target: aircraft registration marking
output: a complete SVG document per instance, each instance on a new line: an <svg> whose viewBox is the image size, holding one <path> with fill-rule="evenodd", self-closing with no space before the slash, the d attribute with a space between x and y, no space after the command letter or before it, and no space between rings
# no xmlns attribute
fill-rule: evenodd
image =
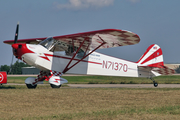
<svg viewBox="0 0 180 120"><path fill-rule="evenodd" d="M103 60L102 68L107 69L115 70L116 71L122 71L127 72L128 70L128 65L126 64L116 62L108 61Z"/></svg>

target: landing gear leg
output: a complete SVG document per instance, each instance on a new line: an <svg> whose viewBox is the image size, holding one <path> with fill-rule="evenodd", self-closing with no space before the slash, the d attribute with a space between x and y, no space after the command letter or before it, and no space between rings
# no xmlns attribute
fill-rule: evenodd
<svg viewBox="0 0 180 120"><path fill-rule="evenodd" d="M153 78L150 78L153 82L155 88L156 86L157 88L158 84Z"/></svg>

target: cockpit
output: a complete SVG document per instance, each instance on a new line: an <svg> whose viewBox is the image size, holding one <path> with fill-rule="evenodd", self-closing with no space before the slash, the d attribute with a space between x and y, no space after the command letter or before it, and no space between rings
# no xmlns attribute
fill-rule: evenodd
<svg viewBox="0 0 180 120"><path fill-rule="evenodd" d="M48 50L55 53L58 53L69 56L73 56L76 52L78 49L78 47L76 46L70 45L72 44L67 44L67 43L62 41L58 41L51 37L48 38L40 42L39 45L41 45L47 49ZM76 57L78 58L82 58L86 55L85 54L84 50L80 49L77 54Z"/></svg>
<svg viewBox="0 0 180 120"><path fill-rule="evenodd" d="M51 37L48 38L40 42L39 44L45 47L46 49L51 50L57 42L56 40L55 40Z"/></svg>

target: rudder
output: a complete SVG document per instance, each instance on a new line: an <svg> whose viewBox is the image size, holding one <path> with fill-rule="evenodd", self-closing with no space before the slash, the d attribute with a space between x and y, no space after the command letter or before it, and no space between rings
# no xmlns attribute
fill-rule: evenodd
<svg viewBox="0 0 180 120"><path fill-rule="evenodd" d="M138 66L144 66L155 67L162 68L160 67L164 66L163 58L163 54L161 49L157 44L153 44L149 46L146 51L142 56L137 63L138 63Z"/></svg>

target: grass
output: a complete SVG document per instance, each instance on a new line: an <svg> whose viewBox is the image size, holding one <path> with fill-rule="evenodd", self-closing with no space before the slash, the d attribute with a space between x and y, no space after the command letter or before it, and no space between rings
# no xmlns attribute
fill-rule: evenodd
<svg viewBox="0 0 180 120"><path fill-rule="evenodd" d="M1 115L0 120L18 119L19 120L35 120L33 119L42 120L85 120L111 120L115 119L128 120L147 120L151 119L158 120L167 120L171 119L175 120L179 120L180 116L180 88L126 88L71 88L63 87L59 89L52 89L49 84L40 85L35 89L28 89L24 83L24 80L28 77L8 77L8 83L18 83L23 85L4 85L0 86L0 111ZM135 84L152 83L152 81L148 79L144 78L130 78L120 77L98 76L62 76L69 81L69 83L80 84L80 83L93 84L97 83L99 84L103 83L110 84ZM154 79L160 83L173 83L178 84L180 83L179 78L180 76L161 76Z"/></svg>
<svg viewBox="0 0 180 120"><path fill-rule="evenodd" d="M149 79L145 78L141 78L125 77L121 77L105 76L61 76L66 79L67 79L69 84L149 84L153 82ZM153 78L159 83L162 84L180 84L180 76L178 75L172 75L170 76L161 76ZM8 83L15 83L24 84L24 80L28 77L8 77ZM46 80L45 83L48 83Z"/></svg>
<svg viewBox="0 0 180 120"><path fill-rule="evenodd" d="M1 99L0 106L0 111L1 115L0 120L12 119L29 120L35 120L33 119L42 120L85 120L95 120L93 119L102 120L110 120L114 119L131 120L131 119L144 120L152 119L159 120L164 120L175 119L179 120L180 114L180 103L179 99L180 95L180 88L168 88L146 89L134 88L130 89L124 88L80 88L78 89L72 88L51 89L50 86L39 87L39 86L35 89L30 90L23 86L13 86L14 88L5 89L1 89L0 92Z"/></svg>

